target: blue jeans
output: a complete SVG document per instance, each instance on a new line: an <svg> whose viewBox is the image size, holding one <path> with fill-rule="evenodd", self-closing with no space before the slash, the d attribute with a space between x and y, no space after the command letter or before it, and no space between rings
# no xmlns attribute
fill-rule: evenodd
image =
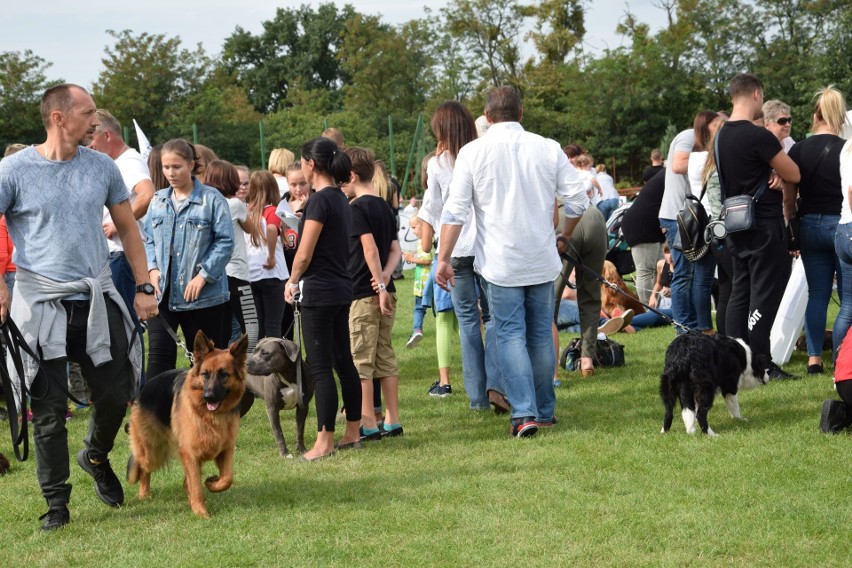
<svg viewBox="0 0 852 568"><path fill-rule="evenodd" d="M839 215L805 214L801 220L799 238L801 256L808 285L808 299L805 322L805 332L809 356L819 357L822 353L827 315L827 309L830 301L835 273L838 277L838 289L842 298L842 279L839 260L835 248L835 235L840 217Z"/></svg>
<svg viewBox="0 0 852 568"><path fill-rule="evenodd" d="M841 306L833 327L833 352L835 360L839 348L849 329L852 324L852 285L848 284L852 282L852 223L838 224L835 236L835 250L840 263L841 277L847 284L841 291Z"/></svg>
<svg viewBox="0 0 852 568"><path fill-rule="evenodd" d="M426 312L426 307L422 303L422 296L414 296L415 300L413 312L413 331L422 331L424 321Z"/></svg>
<svg viewBox="0 0 852 568"><path fill-rule="evenodd" d="M671 251L674 267L671 286L672 311L675 321L690 328L698 328L698 323L692 294L694 267L681 252L673 247L677 233L677 221L659 218L659 224L666 230L665 237ZM676 328L677 333L683 333L682 329Z"/></svg>
<svg viewBox="0 0 852 568"><path fill-rule="evenodd" d="M496 334L496 345L506 388L506 395L512 406L511 418L532 417L541 422L553 419L555 406L555 393L553 385L553 372L556 363L551 330L554 308L553 283L549 282L525 287L503 287L487 282L485 287Z"/></svg>
<svg viewBox="0 0 852 568"><path fill-rule="evenodd" d="M697 325L696 329L701 331L713 329L713 323L711 309L711 300L713 284L715 280L716 264L715 259L709 249L706 254L700 259L693 263L692 295Z"/></svg>
<svg viewBox="0 0 852 568"><path fill-rule="evenodd" d="M462 367L465 390L469 399L471 409L486 409L490 407L486 390L495 390L505 395L499 365L493 360L497 355L497 350L488 346L492 333L491 319L486 298L482 296L480 302L479 285L479 276L473 271L473 257L451 258L455 279L455 285L451 290L452 300L458 323L461 343ZM482 327L484 321L486 329L485 345L483 346ZM480 317L480 304L483 311Z"/></svg>
<svg viewBox="0 0 852 568"><path fill-rule="evenodd" d="M663 326L668 325L669 322L654 312L648 311L641 314L638 314L633 317L630 325L634 328L637 332L645 328ZM658 311L671 318L672 316L672 309L664 308L662 309L658 309Z"/></svg>
<svg viewBox="0 0 852 568"><path fill-rule="evenodd" d="M561 299L559 306L556 323L557 327L560 331L566 331L572 333L578 333L580 330L580 320L579 307L577 302L569 299Z"/></svg>
<svg viewBox="0 0 852 568"><path fill-rule="evenodd" d="M112 275L113 282L119 294L122 298L130 314L132 320L138 332L138 340L142 345L142 368L140 378L140 387L146 382L146 367L144 342L143 335L145 329L139 322L134 306L136 291L136 281L131 267L123 251L110 252L109 259L109 264Z"/></svg>
<svg viewBox="0 0 852 568"><path fill-rule="evenodd" d="M616 198L601 200L597 205L597 207L602 214L605 222L609 219L613 212L618 208L620 204L620 200Z"/></svg>

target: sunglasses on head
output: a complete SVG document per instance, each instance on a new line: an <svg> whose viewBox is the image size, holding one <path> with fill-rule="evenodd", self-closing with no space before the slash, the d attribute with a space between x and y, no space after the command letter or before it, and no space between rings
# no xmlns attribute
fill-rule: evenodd
<svg viewBox="0 0 852 568"><path fill-rule="evenodd" d="M792 117L782 117L775 120L776 123L782 126L785 126L792 123Z"/></svg>

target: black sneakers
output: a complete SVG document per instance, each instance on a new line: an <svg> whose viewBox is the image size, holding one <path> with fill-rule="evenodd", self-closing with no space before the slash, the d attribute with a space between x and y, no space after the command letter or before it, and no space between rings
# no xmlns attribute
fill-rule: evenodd
<svg viewBox="0 0 852 568"><path fill-rule="evenodd" d="M519 418L515 418L511 419L510 434L512 437L519 438L528 438L535 435L539 427L534 417L523 417Z"/></svg>
<svg viewBox="0 0 852 568"><path fill-rule="evenodd" d="M820 430L824 433L838 433L852 424L852 413L845 403L840 400L825 400L823 403L820 420Z"/></svg>
<svg viewBox="0 0 852 568"><path fill-rule="evenodd" d="M39 519L44 521L41 527L41 531L50 531L62 528L70 522L70 513L66 505L53 506L44 514L39 517Z"/></svg>
<svg viewBox="0 0 852 568"><path fill-rule="evenodd" d="M109 464L109 460L105 460L99 463L94 463L88 456L87 450L84 447L77 455L77 461L81 468L87 473L92 476L95 482L95 491L97 495L103 502L112 507L117 507L123 504L124 498L124 494L122 485Z"/></svg>
<svg viewBox="0 0 852 568"><path fill-rule="evenodd" d="M440 397L443 398L452 395L452 386L449 384L445 385L441 385L440 381L436 381L430 388L428 392L430 396Z"/></svg>
<svg viewBox="0 0 852 568"><path fill-rule="evenodd" d="M799 379L800 377L786 372L783 369L773 362L770 362L769 366L767 369L767 374L770 380L792 380Z"/></svg>

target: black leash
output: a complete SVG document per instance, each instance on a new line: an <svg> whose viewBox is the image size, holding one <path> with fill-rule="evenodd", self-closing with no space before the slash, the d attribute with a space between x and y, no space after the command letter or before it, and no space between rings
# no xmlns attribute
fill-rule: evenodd
<svg viewBox="0 0 852 568"><path fill-rule="evenodd" d="M304 398L302 364L302 342L303 344L302 331L301 312L300 308L301 302L301 292L297 289L293 295L293 309L294 313L293 328L293 332L294 342L297 348L296 372L297 402L298 407L303 409L307 406Z"/></svg>
<svg viewBox="0 0 852 568"><path fill-rule="evenodd" d="M184 341L182 341L173 328L168 323L163 316L161 312L158 312L157 316L161 324L174 341L178 347L182 349L191 366L194 365L194 357L192 352L188 348Z"/></svg>
<svg viewBox="0 0 852 568"><path fill-rule="evenodd" d="M592 269L587 266L578 258L573 257L566 252L560 252L559 257L577 267L597 280L603 285L612 290L638 303L667 322L671 325L685 332L698 332L676 321L672 318L652 307L643 303L613 283L609 281ZM570 246L569 241L560 235L556 240L564 242L566 246ZM560 275L569 287L574 288L574 286L570 286L564 274L561 271Z"/></svg>

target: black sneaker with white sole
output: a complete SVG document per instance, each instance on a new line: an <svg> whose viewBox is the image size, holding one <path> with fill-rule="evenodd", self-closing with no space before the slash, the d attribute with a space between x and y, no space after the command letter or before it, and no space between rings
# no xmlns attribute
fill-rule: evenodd
<svg viewBox="0 0 852 568"><path fill-rule="evenodd" d="M123 488L120 481L115 474L110 465L109 460L105 460L96 463L89 458L87 450L84 447L77 455L77 462L83 470L91 476L95 482L95 491L98 497L106 504L112 507L117 507L123 504L124 498Z"/></svg>
<svg viewBox="0 0 852 568"><path fill-rule="evenodd" d="M791 374L783 370L783 369L773 362L772 361L766 371L768 376L770 380L795 380L800 378L799 376Z"/></svg>
<svg viewBox="0 0 852 568"><path fill-rule="evenodd" d="M512 437L521 438L528 438L533 436L537 433L539 426L534 417L521 417L511 419L510 434Z"/></svg>
<svg viewBox="0 0 852 568"><path fill-rule="evenodd" d="M430 388L428 392L430 396L441 397L446 397L452 394L452 386L449 384L445 385L441 385L439 381L436 381Z"/></svg>

